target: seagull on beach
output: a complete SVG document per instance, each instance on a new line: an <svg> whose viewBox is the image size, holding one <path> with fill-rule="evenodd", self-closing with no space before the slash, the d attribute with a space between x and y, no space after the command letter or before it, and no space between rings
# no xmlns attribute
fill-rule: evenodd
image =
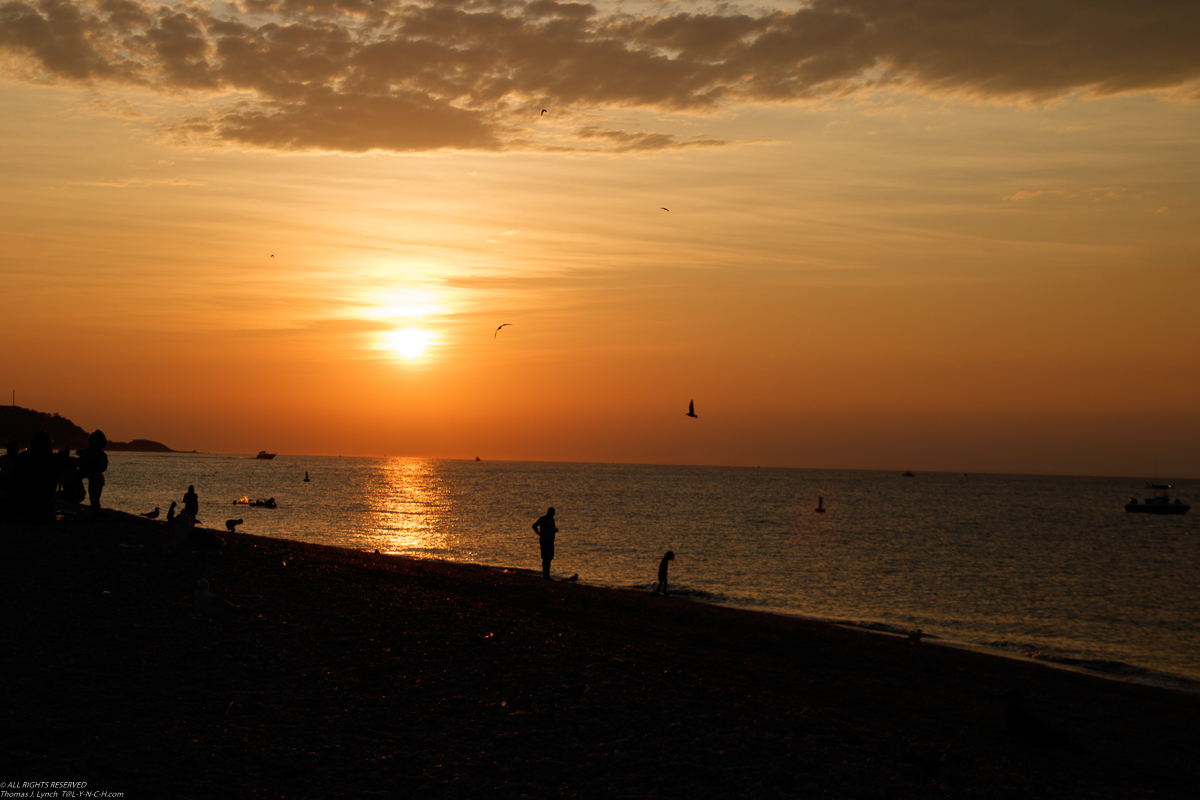
<svg viewBox="0 0 1200 800"><path fill-rule="evenodd" d="M143 513L139 515L148 519L157 519L159 515L160 511L159 507L155 507L154 511Z"/></svg>
<svg viewBox="0 0 1200 800"><path fill-rule="evenodd" d="M694 410L694 401L689 401L689 410L686 415L693 418L698 418L698 416Z"/></svg>
<svg viewBox="0 0 1200 800"><path fill-rule="evenodd" d="M230 519L225 522L226 529L231 533L235 532L236 526L243 523L243 519Z"/></svg>
<svg viewBox="0 0 1200 800"><path fill-rule="evenodd" d="M196 591L194 597L194 607L200 613L213 619L223 619L242 614L252 613L256 610L237 606L217 595L210 593L208 581L204 579L198 579L196 586Z"/></svg>
<svg viewBox="0 0 1200 800"><path fill-rule="evenodd" d="M498 333L503 327L512 325L512 323L504 323L497 327L494 333L494 341Z"/></svg>

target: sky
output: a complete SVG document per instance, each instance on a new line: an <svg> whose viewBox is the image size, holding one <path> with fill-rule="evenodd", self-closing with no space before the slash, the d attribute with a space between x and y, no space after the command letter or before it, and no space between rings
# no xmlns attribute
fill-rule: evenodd
<svg viewBox="0 0 1200 800"><path fill-rule="evenodd" d="M1103 0L822 0L768 4L291 0L159 4L128 0L0 0L0 374L10 403L63 415L114 440L149 438L186 451L309 454L1200 478L1200 4Z"/></svg>

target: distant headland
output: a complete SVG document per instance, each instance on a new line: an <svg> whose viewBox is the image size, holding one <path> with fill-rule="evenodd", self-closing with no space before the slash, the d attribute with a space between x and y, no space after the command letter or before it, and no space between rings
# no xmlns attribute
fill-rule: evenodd
<svg viewBox="0 0 1200 800"><path fill-rule="evenodd" d="M33 433L40 430L50 434L56 449L67 447L73 450L83 449L87 446L89 433L68 419L56 413L50 414L13 405L0 407L0 448L14 439L23 447L28 446ZM144 439L135 439L128 442L109 441L106 449L110 451L153 452L169 453L177 451L161 443Z"/></svg>

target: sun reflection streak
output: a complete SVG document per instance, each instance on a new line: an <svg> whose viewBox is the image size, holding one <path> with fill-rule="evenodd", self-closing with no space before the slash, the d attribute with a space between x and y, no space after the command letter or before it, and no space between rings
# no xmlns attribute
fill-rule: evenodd
<svg viewBox="0 0 1200 800"><path fill-rule="evenodd" d="M432 462L420 459L392 459L382 466L380 483L372 488L368 501L374 512L374 520L368 533L376 542L375 546L383 553L416 556L442 556L452 552L450 539L442 522L447 514L449 503Z"/></svg>

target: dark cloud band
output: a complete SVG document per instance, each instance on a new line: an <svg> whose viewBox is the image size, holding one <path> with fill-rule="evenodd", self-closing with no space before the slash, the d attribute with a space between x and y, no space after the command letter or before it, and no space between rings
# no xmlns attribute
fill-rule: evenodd
<svg viewBox="0 0 1200 800"><path fill-rule="evenodd" d="M801 102L888 87L916 93L951 94L1014 101L1042 101L1073 92L1102 94L1173 89L1200 79L1200 5L1193 2L1122 2L1111 0L815 0L802 8L751 15L733 12L685 13L652 16L606 13L581 3L484 1L395 3L384 0L243 0L240 16L220 17L200 5L161 6L130 0L16 0L0 4L0 48L25 76L100 84L130 84L168 91L213 92L224 107L210 115L169 124L178 134L276 149L427 151L439 149L569 149L652 150L721 144L713 139L679 139L669 133L609 131L581 118L577 125L569 110L646 109L697 114L744 103ZM546 121L539 109L554 109Z"/></svg>

